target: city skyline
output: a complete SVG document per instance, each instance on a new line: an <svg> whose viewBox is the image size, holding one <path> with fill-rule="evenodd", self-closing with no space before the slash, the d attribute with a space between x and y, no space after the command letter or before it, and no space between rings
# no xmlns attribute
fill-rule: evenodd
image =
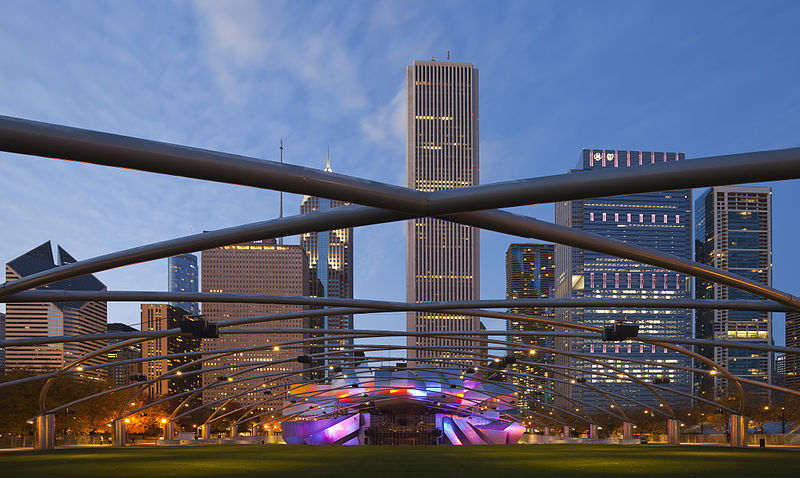
<svg viewBox="0 0 800 478"><path fill-rule="evenodd" d="M798 90L788 79L796 76L797 65L773 62L791 41L786 22L797 15L797 5L777 2L770 11L704 5L670 12L649 3L623 9L631 29L607 32L598 27L622 12L588 5L582 14L567 15L559 8L515 6L446 20L446 9L411 5L401 13L382 3L368 10L381 29L359 21L339 21L347 15L324 9L301 24L300 7L277 8L274 15L285 20L280 43L267 33L272 20L261 9L218 12L210 4L159 6L159 18L175 29L176 37L159 46L138 40L133 31L147 31L141 7L126 6L103 13L44 5L0 15L0 34L9 48L0 101L4 114L277 159L279 137L286 138L286 162L314 166L328 145L342 156L341 173L402 184L403 132L402 67L415 59L444 58L448 48L455 60L470 60L481 68L482 123L482 177L485 182L566 172L574 163L575 152L589 145L686 151L687 158L728 152L778 148L798 144ZM199 231L277 216L277 194L183 180L2 154L0 187L12 197L25 199L27 206L12 205L0 238L4 262L23 253L33 237L54 238L80 258ZM403 260L390 252L403 247L401 225L360 227L354 287L356 297L404 299ZM111 290L164 290L166 260L98 274ZM482 232L482 298L503 297L502 252L516 238ZM776 234L774 286L798 294L791 272L799 266L789 231ZM775 223L793 224L792 184L773 182ZM85 68L82 73L68 68L57 79L36 65L55 43L61 56ZM404 314L356 317L359 326L402 328ZM151 65L167 74L160 83L129 75L140 84L124 81L132 65ZM110 304L109 320L137 324L138 304ZM98 46L97 58L85 59L76 46L100 34L114 39ZM289 43L308 46L306 37L323 42L321 52L303 60L296 48L278 51ZM493 38L486 47L473 33L489 28L505 30L514 41ZM241 34L254 42L230 41L232 33L221 28L224 19L242 23ZM552 221L552 206L519 208L541 219ZM137 27L111 35L106 25L122 18ZM258 81L265 78L289 100L280 100ZM432 25L464 23L446 35ZM286 194L286 210L293 210L301 198ZM651 31L668 31L681 41L668 41ZM42 102L22 92L48 91ZM503 322L486 320L487 327L503 330ZM52 9L66 29L54 27ZM664 72L638 82L648 70ZM201 66L182 69L183 58ZM351 49L348 38L357 38L359 46ZM547 19L529 26L527 18ZM251 59L272 57L270 64ZM62 191L56 198L45 192L49 190ZM153 229L152 222L171 226ZM776 326L775 340L784 338ZM593 47L581 47L588 38Z"/></svg>

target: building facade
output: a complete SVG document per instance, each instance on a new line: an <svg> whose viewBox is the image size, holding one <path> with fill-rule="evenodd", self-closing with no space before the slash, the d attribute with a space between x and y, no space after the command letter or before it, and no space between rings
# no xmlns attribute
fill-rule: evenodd
<svg viewBox="0 0 800 478"><path fill-rule="evenodd" d="M771 187L726 186L711 188L697 199L695 217L695 253L697 262L728 271L768 286L772 285L772 268ZM772 343L770 312L722 310L698 310L695 319L695 338L745 342L767 345ZM697 352L729 370L734 375L768 383L772 381L772 357L770 353L743 349L699 346ZM705 280L697 280L696 298L707 299L759 299L752 294ZM715 397L727 395L728 383L724 378L703 373L695 376L695 386L698 393ZM706 364L698 361L696 368L709 369ZM752 392L763 395L769 392L757 388Z"/></svg>
<svg viewBox="0 0 800 478"><path fill-rule="evenodd" d="M6 308L6 321L5 330L6 338L10 339L103 333L107 331L107 311L105 302L62 302L58 303L7 303ZM104 342L73 342L71 343L14 347L6 350L6 368L40 371L57 369L79 358L104 346ZM50 240L6 264L6 281L10 282L32 274L77 261L61 247L57 246L55 257ZM106 290L106 286L93 275L86 275L41 286L36 290L67 290L100 291ZM103 368L82 373L85 378L104 379L107 373ZM107 360L104 354L83 362L85 367L103 364Z"/></svg>
<svg viewBox="0 0 800 478"><path fill-rule="evenodd" d="M141 304L141 331L161 331L179 327L187 311L167 304ZM143 358L150 358L201 351L202 347L201 339L186 335L179 335L150 340L143 343L141 354ZM202 368L198 364L181 369L181 375L173 375L156 382L147 390L152 398L168 395L172 395L200 388L202 382L201 374L188 372L197 372ZM199 356L178 356L145 361L142 365L143 374L149 381L175 368L196 360Z"/></svg>
<svg viewBox="0 0 800 478"><path fill-rule="evenodd" d="M786 386L793 389L800 390L800 355L794 354L785 354L784 363L784 373ZM800 348L800 313L796 312L787 312L785 323L785 343L787 347L791 347Z"/></svg>
<svg viewBox="0 0 800 478"><path fill-rule="evenodd" d="M511 244L506 252L506 299L554 298L555 270L554 259L555 253L554 244ZM518 362L510 366L511 371L521 375L509 374L509 381L520 387L519 406L528 409L534 402L543 401L552 402L553 395L545 391L539 392L537 386L541 384L551 387L553 383L547 379L551 377L552 370L539 367L526 366ZM508 320L506 329L509 333L506 340L522 347L534 346L554 348L553 336L533 336L513 333L517 332L554 332L554 326L520 320ZM544 307L519 307L508 309L512 313L554 319L553 308ZM533 356L526 351L515 351L511 353L519 360L534 361L550 364L554 363L554 354L538 352Z"/></svg>
<svg viewBox="0 0 800 478"><path fill-rule="evenodd" d="M479 147L478 70L469 63L441 62L433 61L416 61L407 68L407 187L423 191L434 191L472 186L479 183ZM406 295L409 303L478 299L480 294L479 267L479 229L427 217L407 221ZM479 330L479 318L473 317L424 312L408 312L407 317L407 332ZM451 348L451 352L431 352L409 349L408 356L411 361L418 357L464 357L457 350L474 346L472 341L444 338L424 338L409 336L406 343L410 346L442 346Z"/></svg>
<svg viewBox="0 0 800 478"><path fill-rule="evenodd" d="M640 246L644 246L685 259L691 259L691 189L560 202L555 205L555 223ZM686 275L629 260L561 245L555 245L556 298L688 299L692 297L692 279ZM691 378L687 371L667 369L658 366L613 361L615 357L689 367L692 361L685 356L663 348L632 342L604 342L597 340L565 338L556 340L557 348L563 351L594 355L645 381L668 380L667 386L684 393L691 392ZM692 334L692 313L685 309L559 308L555 310L557 320L600 327L609 326L616 321L625 319L639 325L639 333L678 338L690 338ZM684 153L670 153L615 150L585 149L581 153L579 169L570 171L575 174L591 174L592 170L610 168L638 168L684 160ZM586 372L571 372L590 385L624 395L653 406L658 406L660 399L636 383L617 377L618 373L600 365L561 355L555 360L558 364L577 368ZM563 395L599 406L607 406L607 400L586 387L567 383L556 387ZM613 376L591 375L592 371ZM567 404L561 398L556 403Z"/></svg>
<svg viewBox="0 0 800 478"><path fill-rule="evenodd" d="M307 255L300 245L279 245L274 240L239 244L203 251L201 258L201 280L203 292L214 293L235 293L303 296L309 294L310 285ZM208 385L244 368L261 363L265 365L234 376L235 380L248 377L252 380L209 388L203 392L203 402L207 403L240 394L258 386L288 384L301 378L296 374L302 371L303 366L294 359L302 353L303 348L275 349L276 344L305 338L303 333L290 330L308 327L308 319L296 318L255 324L238 325L236 329L287 329L285 333L221 334L218 339L203 339L203 350L208 351L246 347L254 349L204 362L204 368L226 367L228 369L203 372L203 386ZM211 322L237 318L266 315L304 310L301 305L203 303L204 317ZM277 410L283 401L279 399L265 401L264 395L249 393L236 398L237 402L243 404L259 404L260 408ZM286 388L271 389L272 396L279 397L285 392ZM269 364L275 361L286 361L273 365Z"/></svg>
<svg viewBox="0 0 800 478"><path fill-rule="evenodd" d="M310 295L318 297L353 298L353 228L347 228L330 231L308 232L300 236L301 245L308 257L310 288ZM310 328L331 329L353 329L353 314L310 318ZM304 195L300 208L301 215L347 205L346 202ZM312 368L336 362L336 360L314 360L308 365ZM308 373L307 378L316 379L326 376L323 370ZM352 339L338 339L333 342L345 345L352 343ZM309 347L309 353L323 352L325 348L317 347ZM325 170L332 173L329 153ZM328 342L329 347L333 343Z"/></svg>
<svg viewBox="0 0 800 478"><path fill-rule="evenodd" d="M142 358L142 348L141 344L135 344L123 347L123 348L114 350L107 353L107 360L109 364L108 371L108 376L109 382L112 387L117 387L126 385L132 382L132 377L141 375L142 365L140 362L127 364L113 365L116 362L120 362ZM138 332L138 330L125 324L119 323L109 323L107 326L107 333L119 333ZM107 341L110 346L126 339L111 339Z"/></svg>
<svg viewBox="0 0 800 478"><path fill-rule="evenodd" d="M193 254L184 254L168 258L168 292L184 292L197 293L199 286L198 275L197 256ZM192 315L196 315L200 313L199 304L195 302L169 302L174 307L179 308Z"/></svg>
<svg viewBox="0 0 800 478"><path fill-rule="evenodd" d="M5 314L0 312L0 340L5 340ZM0 348L0 372L5 372L5 348Z"/></svg>

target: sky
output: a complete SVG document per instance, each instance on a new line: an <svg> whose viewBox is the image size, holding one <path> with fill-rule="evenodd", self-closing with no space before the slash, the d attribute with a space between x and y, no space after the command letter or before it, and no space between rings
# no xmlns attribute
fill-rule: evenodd
<svg viewBox="0 0 800 478"><path fill-rule="evenodd" d="M287 163L323 169L328 147L334 172L400 185L405 184L405 65L433 57L473 63L480 70L480 183L565 173L577 163L581 148L685 152L687 158L800 146L800 3L792 1L619 2L303 1L7 1L0 2L0 114L274 160L282 138ZM277 192L0 152L0 262L6 262L50 239L80 259L172 238L278 216ZM355 297L405 301L404 227L396 223L358 228L355 232ZM796 215L798 180L769 183L773 188L773 286L800 296L795 272L800 262L794 243L800 231ZM481 232L481 298L505 297L504 253L514 236ZM98 273L110 290L167 290L167 259ZM404 314L379 314L356 317L358 328L404 329ZM139 324L139 304L109 304L109 322ZM552 222L552 204L512 210ZM285 196L285 215L299 214L300 195ZM775 313L774 342L783 345L783 316ZM505 328L501 321L483 319L489 329Z"/></svg>

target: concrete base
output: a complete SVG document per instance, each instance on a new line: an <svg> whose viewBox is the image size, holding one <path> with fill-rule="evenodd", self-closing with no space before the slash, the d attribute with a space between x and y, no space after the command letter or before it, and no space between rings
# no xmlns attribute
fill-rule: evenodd
<svg viewBox="0 0 800 478"><path fill-rule="evenodd" d="M55 435L54 431L55 423L55 414L46 414L35 417L34 444L34 450L52 450L55 446Z"/></svg>

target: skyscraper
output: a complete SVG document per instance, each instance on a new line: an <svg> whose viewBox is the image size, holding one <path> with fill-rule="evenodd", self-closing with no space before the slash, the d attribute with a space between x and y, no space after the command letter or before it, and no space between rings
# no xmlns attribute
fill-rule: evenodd
<svg viewBox="0 0 800 478"><path fill-rule="evenodd" d="M308 295L310 286L307 255L300 245L279 245L273 240L232 245L203 251L201 258L201 275L203 292L286 295L301 296ZM299 318L263 323L237 326L236 329L257 328L288 329L286 333L270 334L222 334L216 339L203 339L203 350L212 350L245 347L262 347L255 350L230 355L203 363L205 368L224 366L232 367L228 370L203 373L203 385L207 385L242 369L239 365L247 364L264 366L236 376L236 378L254 377L272 373L302 371L302 365L293 360L275 365L269 365L273 361L295 358L302 353L300 349L285 349L273 350L272 344L303 338L303 334L289 329L308 327L308 319ZM303 306L268 304L203 303L203 315L211 322L229 319L303 310ZM238 394L250 387L265 383L276 384L287 384L300 378L295 375L281 378L263 379L211 388L203 393L204 403ZM237 403L252 404L263 401L265 395L252 393L236 399ZM283 401L277 399L261 405L266 409L279 409ZM272 391L275 397L282 396L286 389L279 388Z"/></svg>
<svg viewBox="0 0 800 478"><path fill-rule="evenodd" d="M330 231L310 232L301 235L301 245L308 257L309 267L310 295L320 297L353 298L353 228L347 228ZM353 318L352 314L310 318L311 328L336 329L353 329ZM300 208L301 215L323 210L348 205L346 202L304 195ZM326 374L322 371L310 373L309 378L321 378ZM327 365L330 361L312 361L310 366ZM324 348L310 347L309 353L322 352ZM352 339L339 339L336 343L347 344L352 343ZM330 164L330 153L328 156L325 171L332 172Z"/></svg>
<svg viewBox="0 0 800 478"><path fill-rule="evenodd" d="M726 186L711 188L697 199L695 217L696 261L745 277L768 286L772 285L771 187ZM697 338L747 342L768 345L772 343L771 328L771 313L767 312L705 309L696 311L695 333ZM700 346L696 351L728 369L733 375L771 383L772 358L770 353L743 349ZM751 294L726 286L704 280L697 280L696 298L709 299L758 299ZM699 392L716 397L727 393L727 379L706 374L696 374L695 385ZM754 393L767 394L761 389L753 389ZM708 365L697 363L698 368L707 369Z"/></svg>
<svg viewBox="0 0 800 478"><path fill-rule="evenodd" d="M62 302L58 303L8 303L6 307L6 323L5 330L7 339L105 333L107 329L106 302ZM70 343L14 347L6 350L6 368L36 371L56 369L104 346L103 342L74 342ZM50 242L48 241L6 264L6 281L12 281L29 275L77 261L61 247L57 246L57 262ZM106 286L93 275L86 275L41 286L36 289L98 291L106 290ZM88 378L106 378L106 372L103 368L83 373ZM88 360L84 364L90 366L105 363L106 357L102 355Z"/></svg>
<svg viewBox="0 0 800 478"><path fill-rule="evenodd" d="M407 187L423 191L434 191L472 186L479 183L478 70L470 63L442 62L432 61L416 61L407 68ZM427 217L407 221L406 295L409 303L419 303L450 300L479 299L479 231L472 227ZM407 317L407 331L444 331L479 330L479 318L427 312L408 312ZM408 336L407 345L445 346L452 348L450 352L432 352L410 349L407 356L412 360L417 357L461 357L456 349L474 346L470 341L440 338L423 338Z"/></svg>
<svg viewBox="0 0 800 478"><path fill-rule="evenodd" d="M197 256L189 253L171 257L168 260L168 292L198 292L198 279ZM170 302L171 306L181 309L192 315L196 315L200 313L198 303L180 302Z"/></svg>
<svg viewBox="0 0 800 478"><path fill-rule="evenodd" d="M554 297L554 278L555 274L554 257L554 244L511 244L506 252L506 299L549 298ZM517 362L511 366L511 371L525 375L525 377L510 375L510 381L516 385L520 385L525 388L519 392L519 407L528 408L535 401L551 401L552 394L535 391L537 382L551 385L546 378L552 376L552 371L544 368L526 366ZM514 332L543 331L553 331L553 326L517 320L507 320L508 340L523 347L530 345L553 348L553 337L539 337L514 334ZM553 309L545 307L510 308L508 312L552 319L554 315ZM514 351L513 355L522 360L532 360L552 364L554 359L552 354L537 352L535 356L525 352Z"/></svg>
<svg viewBox="0 0 800 478"><path fill-rule="evenodd" d="M161 331L179 327L181 321L186 314L185 310L165 304L141 304L141 331ZM201 339L186 335L178 335L148 341L143 343L141 352L142 358L150 358L172 354L180 354L201 351ZM171 395L200 388L202 380L200 374L183 374L187 372L200 370L200 365L195 365L181 369L182 375L172 375L167 379L156 382L149 388L150 397L156 397L164 395ZM143 363L143 374L150 380L175 368L195 360L200 357L188 357L178 356L174 357L148 361Z"/></svg>
<svg viewBox="0 0 800 478"><path fill-rule="evenodd" d="M633 244L650 248L686 259L691 259L691 190L677 190L562 202L556 203L555 214L556 223ZM629 260L557 244L555 248L556 274L556 298L688 299L692 297L691 278L686 275ZM692 332L691 311L685 309L559 308L555 310L557 320L600 327L609 326L618 320L626 319L639 325L639 333L678 338L690 338ZM556 340L557 348L567 351L600 355L611 361L616 357L690 367L692 362L685 356L659 347L631 342L604 342L596 340L566 338ZM657 163L667 163L684 160L684 153L674 153L584 149L580 158L580 169L569 171L574 174L590 174L591 170L609 168L645 168ZM661 400L639 385L624 379L591 375L592 371L617 374L607 368L578 359L559 355L555 362L585 370L587 374L576 373L577 377L591 385L630 397L657 407ZM655 365L614 362L615 365L645 381L670 381L666 386L687 393L691 391L691 379L687 371L666 369ZM557 387L561 393L604 408L609 403L598 394L582 386L565 384Z"/></svg>
<svg viewBox="0 0 800 478"><path fill-rule="evenodd" d="M109 384L113 387L119 387L131 383L131 377L141 374L142 363L133 363L121 365L111 365L115 362L119 362L142 358L142 348L141 344L136 344L122 347L124 348L114 350L107 353L107 360L109 364L108 371ZM139 330L125 324L119 323L109 323L107 326L107 333L136 332ZM116 344L126 339L108 339L108 345Z"/></svg>
<svg viewBox="0 0 800 478"><path fill-rule="evenodd" d="M0 340L5 340L5 314L0 313ZM0 372L5 371L5 348L0 348Z"/></svg>
<svg viewBox="0 0 800 478"><path fill-rule="evenodd" d="M784 362L785 364L785 385L789 388L800 390L800 356L796 354L785 354ZM800 348L800 313L796 312L787 312L785 324L785 346L792 347Z"/></svg>

